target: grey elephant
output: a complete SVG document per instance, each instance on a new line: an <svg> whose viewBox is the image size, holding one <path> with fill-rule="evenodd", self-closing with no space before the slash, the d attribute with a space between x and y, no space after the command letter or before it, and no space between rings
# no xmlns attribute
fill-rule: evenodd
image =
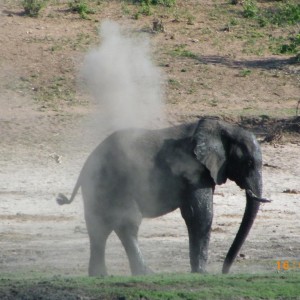
<svg viewBox="0 0 300 300"><path fill-rule="evenodd" d="M205 273L213 214L213 197L215 186L225 183L227 179L235 181L238 186L246 191L246 207L240 227L224 261L223 273L228 273L253 224L261 202L269 201L262 198L262 157L260 147L253 134L237 126L212 118L204 118L196 122L158 130L129 129L117 131L106 138L89 156L82 169L70 199L62 194L58 194L57 201L60 205L71 203L81 186L84 203L84 212L90 243L89 276L107 276L105 262L105 245L108 237L113 230L120 239L127 253L132 274L137 275L151 272L145 263L138 245L138 230L143 218L153 218L166 214L179 208L188 230L191 271Z"/></svg>

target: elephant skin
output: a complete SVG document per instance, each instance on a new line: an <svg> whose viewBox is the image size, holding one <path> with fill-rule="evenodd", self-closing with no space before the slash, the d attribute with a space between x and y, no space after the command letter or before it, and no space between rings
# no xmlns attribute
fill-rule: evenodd
<svg viewBox="0 0 300 300"><path fill-rule="evenodd" d="M238 186L246 191L246 208L241 225L223 265L223 273L227 273L244 242L252 226L260 205L262 190L262 157L260 147L253 134L237 126L212 118L204 118L196 122L159 130L132 129L116 131L99 144L86 161L82 169L70 199L62 194L58 194L57 201L60 205L71 203L80 187L83 194L85 218L90 241L89 276L107 276L105 261L105 243L112 230L120 239L126 251L133 276L152 272L146 265L139 247L137 237L142 218L153 218L166 214L179 208L188 229L191 271L201 273L205 272L213 215L213 197L215 186L225 183L228 178L235 181Z"/></svg>

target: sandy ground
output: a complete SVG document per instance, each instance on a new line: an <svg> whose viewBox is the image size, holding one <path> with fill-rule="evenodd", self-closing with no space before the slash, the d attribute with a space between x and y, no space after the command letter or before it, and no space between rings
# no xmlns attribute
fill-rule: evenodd
<svg viewBox="0 0 300 300"><path fill-rule="evenodd" d="M82 165L90 151L101 141L102 129L96 133L91 128L94 123L85 121L89 107L80 104L82 99L77 94L77 105L69 107L68 102L73 96L77 70L83 55L89 46L97 42L95 21L83 21L75 14L69 11L67 5L48 7L40 18L25 18L19 5L10 7L5 0L0 6L0 200L0 273L39 273L53 275L86 275L89 256L89 244L84 221L80 194L71 205L61 207L56 204L55 197L60 192L70 195ZM284 117L286 112L294 112L299 98L299 65L288 64L288 58L248 56L243 51L245 41L234 38L239 28L224 33L222 29L227 20L207 17L214 2L197 0L194 25L187 25L185 21L175 22L172 16L164 18L166 32L152 35L152 43L161 46L158 62L162 65L170 81L167 93L169 106L168 116L173 115L178 119L186 119L188 115L219 113L236 111L236 115L259 110L261 114ZM241 251L242 255L233 266L232 272L277 272L277 261L288 261L290 267L300 272L300 140L293 139L294 143L276 145L263 144L264 165L264 196L273 199L272 203L263 205L250 235ZM149 266L156 272L189 272L188 238L186 228L178 210L161 218L143 221L140 232L140 244ZM210 247L208 272L221 273L222 263L239 226L245 205L244 193L233 183L229 182L217 188L214 203L215 214ZM153 17L142 17L138 21L124 15L114 1L109 1L93 18L98 20L112 18L131 25L141 31L151 28ZM129 274L128 262L118 239L112 234L107 245L107 266L110 274ZM169 55L182 44L189 52L199 54L198 60ZM33 104L31 98L44 98L43 89L59 93L44 102ZM242 77L241 72L250 70L250 74Z"/></svg>
<svg viewBox="0 0 300 300"><path fill-rule="evenodd" d="M38 272L46 274L77 275L86 275L89 255L89 244L85 226L81 196L79 194L71 205L61 207L56 204L55 197L60 192L70 195L82 165L88 154L97 144L99 140L87 134L88 130L82 126L83 122L75 114L65 123L57 117L37 111L24 104L26 99L10 95L1 112L1 122L0 173L0 273L23 272L27 274ZM277 261L288 260L291 267L300 272L300 203L299 199L300 165L300 144L296 142L276 146L263 144L262 148L264 157L264 196L273 199L272 203L263 205L250 235L242 249L242 254L232 268L232 272L277 272ZM184 222L178 210L163 217L144 221L140 231L140 244L146 260L151 268L156 272L189 272L188 238ZM208 267L209 272L220 273L223 260L238 228L245 205L244 193L233 182L228 182L217 188L214 203L215 212ZM125 253L118 239L113 234L109 239L107 249L107 266L110 274L129 274L129 268Z"/></svg>

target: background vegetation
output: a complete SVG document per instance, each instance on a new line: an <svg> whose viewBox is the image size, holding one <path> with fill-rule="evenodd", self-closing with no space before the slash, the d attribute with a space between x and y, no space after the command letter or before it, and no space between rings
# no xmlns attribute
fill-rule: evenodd
<svg viewBox="0 0 300 300"><path fill-rule="evenodd" d="M296 86L298 81L297 63L300 59L300 5L298 0L265 1L249 0L240 1L232 0L207 0L202 4L197 1L169 0L125 0L121 1L93 0L3 0L23 9L23 18L32 17L37 23L50 22L66 22L65 31L71 33L74 22L81 22L81 29L71 36L62 32L60 37L49 36L42 38L35 37L23 38L28 42L41 47L48 45L52 56L56 59L65 55L71 56L75 53L83 53L98 43L97 26L105 14L117 19L130 20L132 26L136 26L138 31L149 33L157 45L155 55L156 63L162 67L168 76L167 93L167 102L171 105L183 104L183 98L192 110L198 109L200 104L206 113L211 113L215 107L220 108L222 114L234 116L243 115L294 116L299 99L294 95L288 95L287 90L289 85ZM22 80L18 84L18 89L27 90L32 87L34 97L41 106L58 110L64 105L75 105L86 102L86 98L78 98L76 91L76 66L69 63L64 74L55 69L47 70L48 76L33 72L21 76ZM259 83L265 86L273 85L275 96L259 93L260 88L250 85ZM233 93L240 100L233 110ZM275 109L274 102L280 101L281 111ZM61 61L56 65L65 66L67 62ZM252 104L246 98L251 96L254 100ZM41 61L41 65L47 65L47 61ZM243 61L238 61L237 57L243 57ZM230 77L234 83L229 83ZM178 68L174 65L183 65ZM216 79L222 77L221 81Z"/></svg>

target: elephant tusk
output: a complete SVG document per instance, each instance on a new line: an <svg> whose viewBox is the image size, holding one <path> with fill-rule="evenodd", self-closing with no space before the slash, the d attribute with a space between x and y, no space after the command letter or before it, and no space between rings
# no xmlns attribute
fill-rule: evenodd
<svg viewBox="0 0 300 300"><path fill-rule="evenodd" d="M252 199L259 202L264 203L268 203L272 202L272 200L265 198L260 198L255 195L250 189L247 189L246 192L247 195Z"/></svg>

